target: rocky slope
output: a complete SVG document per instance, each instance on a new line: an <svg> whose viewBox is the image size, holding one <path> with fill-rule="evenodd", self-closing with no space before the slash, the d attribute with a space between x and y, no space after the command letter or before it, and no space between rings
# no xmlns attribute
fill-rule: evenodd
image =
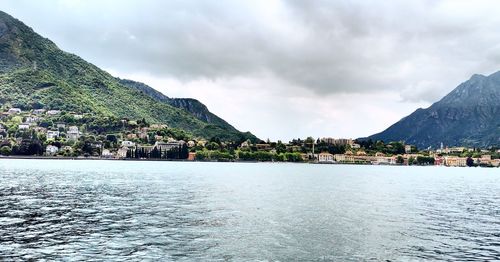
<svg viewBox="0 0 500 262"><path fill-rule="evenodd" d="M414 144L421 148L431 147L436 148L442 143L446 146L474 146L479 147L500 146L500 71L488 76L474 75L467 81L461 84L446 96L426 109L419 109L391 126L382 132L368 137L373 140L396 141L403 141L409 144Z"/></svg>

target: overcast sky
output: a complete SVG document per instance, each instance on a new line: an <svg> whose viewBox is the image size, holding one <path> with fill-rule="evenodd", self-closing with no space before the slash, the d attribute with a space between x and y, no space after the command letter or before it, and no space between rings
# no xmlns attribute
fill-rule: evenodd
<svg viewBox="0 0 500 262"><path fill-rule="evenodd" d="M360 137L379 132L418 108L429 106L475 73L488 74L500 70L500 21L498 1L295 1L252 0L246 1L227 0L179 1L155 0L0 0L1 9L26 23L43 36L50 38L63 50L74 53L119 77L143 82L171 97L193 97L206 104L209 109L243 131L249 130L261 138L289 140L294 137Z"/></svg>

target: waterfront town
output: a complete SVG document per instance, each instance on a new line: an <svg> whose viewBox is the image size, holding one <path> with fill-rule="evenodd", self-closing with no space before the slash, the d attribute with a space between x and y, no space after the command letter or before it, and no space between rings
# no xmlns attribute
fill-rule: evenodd
<svg viewBox="0 0 500 262"><path fill-rule="evenodd" d="M275 162L302 162L330 164L413 165L427 165L462 167L471 166L500 167L500 150L496 148L483 148L449 147L442 144L437 148L419 149L412 145L408 145L401 142L366 141L349 139L317 138L295 139L286 143L281 142L240 140L241 141L223 141L216 137L207 140L190 134L184 131L159 124L151 124L144 120L119 119L112 117L105 117L88 114L40 109L25 111L19 108L3 108L0 114L0 157L79 158L92 159L180 160L193 161L252 161Z"/></svg>

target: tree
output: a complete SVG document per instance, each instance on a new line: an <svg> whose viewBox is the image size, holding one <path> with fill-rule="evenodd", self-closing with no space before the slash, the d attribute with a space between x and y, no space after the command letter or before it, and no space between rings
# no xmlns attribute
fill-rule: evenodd
<svg viewBox="0 0 500 262"><path fill-rule="evenodd" d="M408 161L408 165L413 165L414 163L415 162L416 162L415 158L413 157L409 157Z"/></svg>
<svg viewBox="0 0 500 262"><path fill-rule="evenodd" d="M404 162L404 158L401 156L397 156L396 163L399 164L403 164Z"/></svg>
<svg viewBox="0 0 500 262"><path fill-rule="evenodd" d="M287 152L286 151L286 147L279 139L276 145L276 149L275 147L277 153L279 154Z"/></svg>
<svg viewBox="0 0 500 262"><path fill-rule="evenodd" d="M6 156L10 155L12 153L12 149L8 146L2 146L0 149L0 154Z"/></svg>
<svg viewBox="0 0 500 262"><path fill-rule="evenodd" d="M179 158L182 159L187 159L189 155L189 150L187 144L183 144L180 151L180 155Z"/></svg>
<svg viewBox="0 0 500 262"><path fill-rule="evenodd" d="M474 161L472 157L468 157L466 160L466 164L469 168L470 167L474 166Z"/></svg>

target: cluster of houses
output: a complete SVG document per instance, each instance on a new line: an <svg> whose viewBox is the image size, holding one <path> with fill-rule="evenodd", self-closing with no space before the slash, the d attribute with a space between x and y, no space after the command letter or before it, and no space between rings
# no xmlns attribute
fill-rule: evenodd
<svg viewBox="0 0 500 262"><path fill-rule="evenodd" d="M18 130L32 130L40 134L45 134L48 140L59 138L61 134L59 130L65 130L66 138L69 141L77 141L82 134L77 126L66 126L66 123L56 123L56 124L53 130L44 127L38 126L38 122L45 117L56 116L61 114L61 110L55 110L35 109L30 112L27 112L23 118L23 122L17 125ZM11 108L4 112L0 116L2 118L9 116L22 114L24 112L19 108ZM46 155L54 155L58 153L60 149L57 147L49 144L46 148ZM74 119L79 119L83 118L83 115L79 114L73 114ZM7 130L0 124L0 133L3 133ZM0 134L0 140L5 138ZM67 147L66 150L70 150Z"/></svg>
<svg viewBox="0 0 500 262"><path fill-rule="evenodd" d="M407 154L392 156L386 156L382 153L377 153L373 156L368 156L362 150L356 154L354 154L350 151L348 151L344 154L332 154L323 152L315 155L314 158L320 163L342 163L363 164L386 165L408 165L410 160L426 156L419 154ZM434 165L456 167L463 167L467 166L467 157L451 156L439 156L435 154L430 156L434 159ZM482 164L496 167L500 167L500 159L492 159L490 155L482 155L481 157L473 158L474 164L478 165ZM401 157L403 162L398 162Z"/></svg>
<svg viewBox="0 0 500 262"><path fill-rule="evenodd" d="M340 146L346 149L344 153L332 154L327 152L315 153L315 147L318 143L313 140L303 141L296 143L285 144L287 152L300 152L303 160L321 163L342 163L388 165L408 165L420 158L432 158L432 165L455 166L468 166L471 160L466 157L461 157L462 153L472 150L464 147L457 147L445 148L441 144L441 148L434 151L428 151L423 154L414 152L411 145L404 145L404 154L393 155L370 151L369 155L362 146L351 139L337 138L322 138L319 142L336 146ZM178 141L171 138L158 135L151 131L167 128L166 125L153 124L146 127L141 127L122 135L119 145L112 148L104 148L102 142L92 142L91 147L97 150L101 158L116 158L120 159L130 157L134 152L139 152L143 155L147 155L155 151L166 152L174 148L179 148L185 145L192 151L197 151L192 148L205 148L206 141ZM42 127L37 125L43 118L58 116L63 112L56 110L35 109L30 112L24 112L18 108L11 108L0 114L0 118L16 115L22 116L23 121L17 125L18 130L32 130L40 134L45 134L47 140L56 140L63 135L66 141L78 141L82 134L78 126L65 123L55 123L49 127ZM254 144L247 140L234 148L244 150L266 151L272 154L277 154L276 143L265 142ZM476 165L500 166L500 159L493 159L489 150L482 150L480 158L476 156L473 160ZM66 152L72 152L73 147L61 145L60 149L52 143L47 145L45 149L45 155L51 156ZM6 128L0 124L0 139L4 139L2 134L6 134ZM73 119L83 119L83 114L72 113ZM143 140L151 141L152 138L155 144L141 144L136 142ZM196 152L189 152L188 160L195 160ZM224 141L220 146L225 147Z"/></svg>
<svg viewBox="0 0 500 262"><path fill-rule="evenodd" d="M92 143L91 147L100 153L100 157L107 158L127 158L129 153L139 151L143 154L149 154L155 149L161 152L166 152L174 148L179 148L185 145L191 148L198 144L203 146L207 142L203 140L196 143L193 141L177 141L173 139L157 135L154 136L155 145L142 145L132 141L143 139L149 139L149 131L167 128L167 125L153 124L147 127L143 127L123 135L118 148L104 148L103 143L97 141ZM66 122L55 123L49 128L38 126L38 123L45 118L60 115L62 112L58 110L35 109L28 112L24 112L19 108L11 108L0 114L0 119L18 115L22 117L23 121L17 125L17 129L25 131L32 130L39 134L45 135L47 140L56 140L63 135L66 141L78 141L83 134L77 125L72 125L68 126ZM63 151L73 152L72 146L62 146L60 148L52 144L48 144L45 149L45 156L55 156ZM2 134L7 132L5 127L0 124L0 139L5 139ZM71 115L77 120L84 117L80 114L72 113ZM195 153L189 153L189 159L194 161ZM17 137L15 141L19 144L23 138Z"/></svg>

